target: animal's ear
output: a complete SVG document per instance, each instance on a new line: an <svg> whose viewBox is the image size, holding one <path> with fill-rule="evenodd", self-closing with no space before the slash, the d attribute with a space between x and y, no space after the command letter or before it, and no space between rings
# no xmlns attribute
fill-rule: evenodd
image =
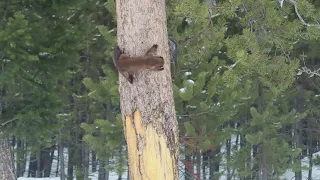
<svg viewBox="0 0 320 180"><path fill-rule="evenodd" d="M133 83L133 75L129 73L128 80L132 85Z"/></svg>
<svg viewBox="0 0 320 180"><path fill-rule="evenodd" d="M121 55L122 53L123 55L123 50L122 52L118 45L114 47L114 61L117 61Z"/></svg>
<svg viewBox="0 0 320 180"><path fill-rule="evenodd" d="M120 72L132 85L133 83L133 74L128 72Z"/></svg>
<svg viewBox="0 0 320 180"><path fill-rule="evenodd" d="M158 46L159 45L155 44L147 51L146 56L155 56L157 51Z"/></svg>
<svg viewBox="0 0 320 180"><path fill-rule="evenodd" d="M164 67L163 66L159 66L158 69L158 71L160 71L164 70Z"/></svg>

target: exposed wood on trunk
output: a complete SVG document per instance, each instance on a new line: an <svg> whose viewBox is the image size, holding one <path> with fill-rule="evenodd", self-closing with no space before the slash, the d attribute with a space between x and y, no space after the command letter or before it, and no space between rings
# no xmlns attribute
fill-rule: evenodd
<svg viewBox="0 0 320 180"><path fill-rule="evenodd" d="M127 116L125 122L126 123L125 128L128 147L129 164L131 179L157 179L161 180L166 179L176 179L176 159L174 159L170 150L167 146L166 138L163 134L163 129L157 125L150 124L145 128L142 123L141 118L140 112L138 111L134 113L134 117L133 119ZM153 128L158 126L158 129Z"/></svg>

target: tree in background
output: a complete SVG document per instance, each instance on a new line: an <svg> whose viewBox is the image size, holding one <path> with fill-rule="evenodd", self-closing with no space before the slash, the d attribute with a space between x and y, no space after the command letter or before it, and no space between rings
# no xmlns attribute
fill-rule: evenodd
<svg viewBox="0 0 320 180"><path fill-rule="evenodd" d="M304 116L303 111L297 111L295 106L290 106L293 97L289 88L293 85L299 65L298 56L294 55L295 43L303 42L301 35L306 34L305 38L316 40L318 36L318 29L313 27L305 27L303 22L297 17L294 7L289 3L282 7L278 1L252 1L248 0L228 1L206 1L188 0L183 3L176 1L169 1L169 31L179 42L178 68L174 76L177 114L180 122L184 122L184 128L180 127L183 138L182 142L186 144L185 162L191 163L196 172L185 171L187 180L189 174L195 174L200 178L206 178L206 168L200 169L209 165L209 179L218 178L221 174L225 174L228 180L236 176L245 179L258 178L263 179L280 177L289 167L298 170L300 154L303 146L293 141L287 141L293 138L287 129L293 129ZM313 5L304 0L298 7L308 7L312 9ZM313 10L307 15L313 23L312 17L317 17L317 13ZM208 162L201 163L202 155ZM187 151L190 146L194 149L191 153ZM294 134L298 138L298 129Z"/></svg>

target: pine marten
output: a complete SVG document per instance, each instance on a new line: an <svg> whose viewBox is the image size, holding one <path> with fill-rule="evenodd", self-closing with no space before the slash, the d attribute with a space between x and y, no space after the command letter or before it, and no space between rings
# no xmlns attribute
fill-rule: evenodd
<svg viewBox="0 0 320 180"><path fill-rule="evenodd" d="M145 56L129 57L130 56L124 54L124 52L120 50L119 46L116 46L114 50L114 63L120 74L121 73L132 85L133 81L133 73L147 69L156 71L160 71L164 70L164 61L163 57L159 56L155 56L156 51L159 45L155 44L146 52Z"/></svg>

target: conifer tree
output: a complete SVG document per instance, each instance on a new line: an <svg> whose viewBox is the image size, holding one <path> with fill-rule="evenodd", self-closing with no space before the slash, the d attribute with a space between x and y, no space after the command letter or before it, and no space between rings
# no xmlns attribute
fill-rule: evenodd
<svg viewBox="0 0 320 180"><path fill-rule="evenodd" d="M158 45L157 55L162 56L165 61L164 70L159 72L153 72L145 71L135 73L133 84L130 84L121 74L119 79L120 87L120 103L125 134L127 140L130 175L130 179L178 179L178 125L176 120L175 113L172 89L172 84L170 72L170 60L166 22L165 2L161 0L151 1L136 1L130 0L128 1L116 0L117 26L117 43L121 49L125 49L125 53L131 56L136 56L145 54L147 50L154 44Z"/></svg>

